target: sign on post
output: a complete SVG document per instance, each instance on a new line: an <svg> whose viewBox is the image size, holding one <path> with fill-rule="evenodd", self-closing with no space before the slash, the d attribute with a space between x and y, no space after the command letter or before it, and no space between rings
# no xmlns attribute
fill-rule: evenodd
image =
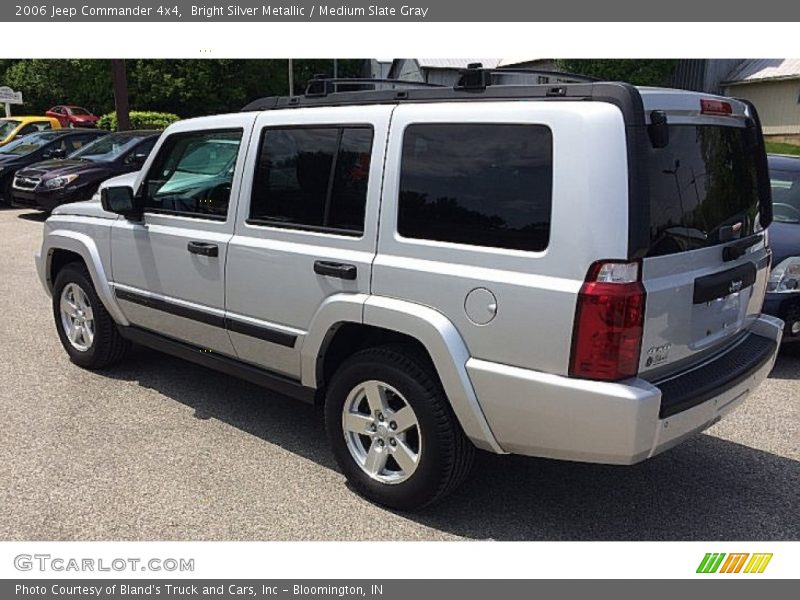
<svg viewBox="0 0 800 600"><path fill-rule="evenodd" d="M22 93L17 91L16 92L9 87L5 86L0 86L0 103L5 104L5 116L7 117L11 116L10 104L23 104L23 100Z"/></svg>

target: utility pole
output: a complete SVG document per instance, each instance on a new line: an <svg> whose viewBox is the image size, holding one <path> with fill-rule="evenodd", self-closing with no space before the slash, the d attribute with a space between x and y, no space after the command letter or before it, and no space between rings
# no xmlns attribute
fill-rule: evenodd
<svg viewBox="0 0 800 600"><path fill-rule="evenodd" d="M123 59L112 59L111 62L113 88L118 126L118 131L125 131L130 130L129 108L128 97L128 89L125 62Z"/></svg>
<svg viewBox="0 0 800 600"><path fill-rule="evenodd" d="M289 97L294 96L294 89L293 66L293 59L289 58L288 61L288 75L289 93Z"/></svg>

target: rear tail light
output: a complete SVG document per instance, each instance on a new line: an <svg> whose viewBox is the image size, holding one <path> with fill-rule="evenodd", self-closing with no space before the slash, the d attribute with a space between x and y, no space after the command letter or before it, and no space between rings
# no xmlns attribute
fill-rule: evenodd
<svg viewBox="0 0 800 600"><path fill-rule="evenodd" d="M731 115L733 111L732 106L729 102L718 100L702 99L700 100L701 112L702 114L721 115L726 116Z"/></svg>
<svg viewBox="0 0 800 600"><path fill-rule="evenodd" d="M607 381L614 381L636 376L638 369L644 318L646 294L641 281L641 262L599 261L591 265L578 297L573 336L569 375L574 377Z"/></svg>

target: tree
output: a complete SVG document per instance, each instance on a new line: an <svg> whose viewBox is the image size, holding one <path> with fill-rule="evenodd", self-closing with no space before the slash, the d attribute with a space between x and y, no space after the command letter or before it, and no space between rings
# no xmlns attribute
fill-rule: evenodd
<svg viewBox="0 0 800 600"><path fill-rule="evenodd" d="M130 109L137 111L164 111L187 117L237 111L252 100L268 95L284 95L288 93L288 76L285 60L202 59L178 60L140 60L126 60ZM54 105L65 103L82 105L99 115L114 110L114 99L109 60L73 60L34 59L0 61L0 82L23 92L25 101L24 112L41 113ZM298 92L303 89L307 80L317 73L333 74L332 59L309 60L299 59L294 61L294 77ZM355 59L341 59L338 65L340 77L358 76L363 61Z"/></svg>
<svg viewBox="0 0 800 600"><path fill-rule="evenodd" d="M98 113L107 112L113 108L113 94L108 60L69 60L35 59L16 61L6 69L3 79L6 85L23 92L24 103L22 111L33 114L42 113L53 105L64 103L83 105Z"/></svg>
<svg viewBox="0 0 800 600"><path fill-rule="evenodd" d="M622 81L636 85L666 86L670 84L670 80L678 61L670 59L559 59L558 64L561 69L568 72L596 77L608 81Z"/></svg>

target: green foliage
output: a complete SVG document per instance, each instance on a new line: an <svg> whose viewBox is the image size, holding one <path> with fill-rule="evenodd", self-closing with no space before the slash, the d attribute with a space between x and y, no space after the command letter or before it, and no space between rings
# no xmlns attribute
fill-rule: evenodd
<svg viewBox="0 0 800 600"><path fill-rule="evenodd" d="M796 145L788 143L776 142L770 142L768 140L765 144L767 153L774 154L781 154L800 155L800 145Z"/></svg>
<svg viewBox="0 0 800 600"><path fill-rule="evenodd" d="M621 81L637 85L663 86L668 85L678 61L670 59L559 59L558 63L560 68L564 71L596 77L603 80L612 81Z"/></svg>
<svg viewBox="0 0 800 600"><path fill-rule="evenodd" d="M181 119L177 114L152 111L130 111L129 116L131 129L153 129L162 130L172 123ZM100 117L97 124L98 128L113 131L118 130L118 124L116 111L104 114Z"/></svg>
<svg viewBox="0 0 800 600"><path fill-rule="evenodd" d="M126 60L130 110L169 112L188 117L239 111L245 104L259 97L288 94L288 60L202 59L174 60L141 60ZM25 104L14 109L16 113L40 114L56 104L77 104L99 115L115 109L109 60L81 59L33 59L29 60L0 60L0 85L6 85L23 92ZM332 59L316 60L298 59L294 61L294 78L296 94L303 90L308 79L318 73L332 74ZM338 65L339 76L359 76L362 60L341 59Z"/></svg>
<svg viewBox="0 0 800 600"><path fill-rule="evenodd" d="M12 108L16 114L42 114L53 105L66 103L84 106L96 112L104 112L114 108L109 61L99 60L74 60L35 59L31 60L5 61L5 73L0 72L0 82L23 93L24 105Z"/></svg>

